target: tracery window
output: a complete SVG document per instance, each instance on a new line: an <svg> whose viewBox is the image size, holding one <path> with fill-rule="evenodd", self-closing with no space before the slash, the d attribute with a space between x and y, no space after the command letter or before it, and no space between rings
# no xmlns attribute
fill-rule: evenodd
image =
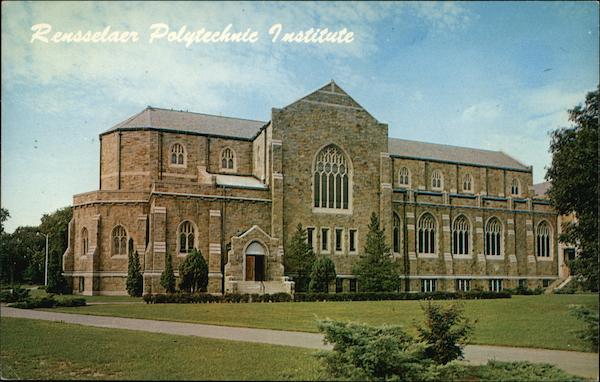
<svg viewBox="0 0 600 382"><path fill-rule="evenodd" d="M406 187L410 186L410 173L407 167L404 167L400 169L399 174L399 185L402 186L406 186Z"/></svg>
<svg viewBox="0 0 600 382"><path fill-rule="evenodd" d="M442 172L439 170L434 170L432 173L432 184L431 182L432 189L437 190L441 190L443 187L443 179Z"/></svg>
<svg viewBox="0 0 600 382"><path fill-rule="evenodd" d="M515 178L515 179L512 180L511 189L511 194L514 195L519 195L520 193L520 184L519 180Z"/></svg>
<svg viewBox="0 0 600 382"><path fill-rule="evenodd" d="M179 253L187 253L191 252L194 247L195 235L194 227L191 222L187 221L181 223L179 230Z"/></svg>
<svg viewBox="0 0 600 382"><path fill-rule="evenodd" d="M547 222L543 221L538 225L536 238L537 250L537 257L550 257L550 228Z"/></svg>
<svg viewBox="0 0 600 382"><path fill-rule="evenodd" d="M422 216L419 221L418 226L418 252L421 254L435 254L435 221L432 215L428 213Z"/></svg>
<svg viewBox="0 0 600 382"><path fill-rule="evenodd" d="M469 254L470 248L470 226L469 222L463 214L455 219L452 228L452 235L453 243L452 247L454 255L462 255Z"/></svg>
<svg viewBox="0 0 600 382"><path fill-rule="evenodd" d="M112 232L112 255L127 255L127 235L126 231L123 226L117 225Z"/></svg>
<svg viewBox="0 0 600 382"><path fill-rule="evenodd" d="M398 253L400 252L400 220L397 214L393 213L393 252Z"/></svg>
<svg viewBox="0 0 600 382"><path fill-rule="evenodd" d="M185 151L183 145L179 144L180 143L176 143L171 146L171 159L170 163L173 165L185 165Z"/></svg>
<svg viewBox="0 0 600 382"><path fill-rule="evenodd" d="M230 170L234 170L235 168L235 155L232 149L230 148L226 148L222 151L221 156L221 168L223 169Z"/></svg>
<svg viewBox="0 0 600 382"><path fill-rule="evenodd" d="M329 145L322 150L317 156L313 172L313 183L314 201L313 206L317 208L339 209L348 210L350 203L350 192L352 179L351 179L348 160L341 150L333 145Z"/></svg>
<svg viewBox="0 0 600 382"><path fill-rule="evenodd" d="M463 191L466 192L472 192L473 188L473 183L472 176L468 173L464 175L463 180Z"/></svg>
<svg viewBox="0 0 600 382"><path fill-rule="evenodd" d="M88 232L87 228L84 227L82 230L81 234L82 250L82 255L87 255L88 250L89 246L89 241Z"/></svg>
<svg viewBox="0 0 600 382"><path fill-rule="evenodd" d="M501 256L501 242L502 226L500 222L497 218L491 218L487 223L485 229L485 252L486 256Z"/></svg>

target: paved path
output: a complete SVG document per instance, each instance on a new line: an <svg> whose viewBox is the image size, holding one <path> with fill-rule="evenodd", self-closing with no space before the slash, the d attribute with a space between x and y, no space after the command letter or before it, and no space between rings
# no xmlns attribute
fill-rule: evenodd
<svg viewBox="0 0 600 382"><path fill-rule="evenodd" d="M324 345L322 335L313 333L234 327L164 321L62 313L34 310L16 309L3 306L0 309L2 317L10 317L57 321L90 326L134 330L159 333L194 336L209 338L282 345L316 349L331 349L331 345ZM542 363L551 363L570 373L598 380L598 354L568 351L492 346L468 345L465 349L465 359L469 362L475 364L485 363L490 359L495 359L501 361L526 361Z"/></svg>

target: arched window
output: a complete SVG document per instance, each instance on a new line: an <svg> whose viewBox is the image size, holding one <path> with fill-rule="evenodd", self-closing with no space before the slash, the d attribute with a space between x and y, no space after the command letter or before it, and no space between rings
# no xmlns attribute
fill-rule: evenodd
<svg viewBox="0 0 600 382"><path fill-rule="evenodd" d="M463 180L463 192L472 192L473 190L473 183L472 176L468 173L464 175Z"/></svg>
<svg viewBox="0 0 600 382"><path fill-rule="evenodd" d="M176 143L171 146L171 159L170 161L171 165L185 165L185 151L183 145L179 144L180 143Z"/></svg>
<svg viewBox="0 0 600 382"><path fill-rule="evenodd" d="M485 229L485 252L486 256L501 256L501 242L502 226L500 222L497 218L491 218L487 223Z"/></svg>
<svg viewBox="0 0 600 382"><path fill-rule="evenodd" d="M550 228L547 222L543 221L538 225L536 238L537 250L537 257L550 257L551 250L550 243L551 243L550 238Z"/></svg>
<svg viewBox="0 0 600 382"><path fill-rule="evenodd" d="M511 190L511 194L514 195L519 195L520 193L520 184L519 180L515 178L515 179L512 180Z"/></svg>
<svg viewBox="0 0 600 382"><path fill-rule="evenodd" d="M194 227L191 222L187 221L181 223L179 230L179 253L188 253L195 247L194 243L195 237Z"/></svg>
<svg viewBox="0 0 600 382"><path fill-rule="evenodd" d="M226 148L222 151L221 156L221 169L228 170L234 170L235 168L235 155L232 149L230 148Z"/></svg>
<svg viewBox="0 0 600 382"><path fill-rule="evenodd" d="M348 161L342 151L334 145L328 145L317 156L315 161L313 179L314 207L318 208L339 209L349 210L350 201L351 179Z"/></svg>
<svg viewBox="0 0 600 382"><path fill-rule="evenodd" d="M126 231L123 226L117 225L112 232L112 255L127 255L127 235Z"/></svg>
<svg viewBox="0 0 600 382"><path fill-rule="evenodd" d="M410 173L407 167L404 167L400 169L399 174L399 185L407 187L410 186Z"/></svg>
<svg viewBox="0 0 600 382"><path fill-rule="evenodd" d="M84 227L82 230L81 235L82 251L82 255L87 255L89 247L89 243L88 232L87 228Z"/></svg>
<svg viewBox="0 0 600 382"><path fill-rule="evenodd" d="M400 252L400 220L397 214L393 213L393 252L398 253Z"/></svg>
<svg viewBox="0 0 600 382"><path fill-rule="evenodd" d="M435 254L435 230L436 226L435 221L432 215L426 212L420 219L418 225L418 252L421 254Z"/></svg>
<svg viewBox="0 0 600 382"><path fill-rule="evenodd" d="M453 254L460 255L464 255L469 254L470 248L470 226L469 222L465 216L461 215L455 219L452 228L452 236L453 244L452 246Z"/></svg>
<svg viewBox="0 0 600 382"><path fill-rule="evenodd" d="M443 179L442 172L439 170L434 170L432 173L431 185L433 190L442 190L443 186Z"/></svg>

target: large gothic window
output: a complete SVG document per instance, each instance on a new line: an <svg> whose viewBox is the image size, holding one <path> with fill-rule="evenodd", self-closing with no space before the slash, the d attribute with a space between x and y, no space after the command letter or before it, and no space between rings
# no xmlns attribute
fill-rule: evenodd
<svg viewBox="0 0 600 382"><path fill-rule="evenodd" d="M433 190L442 190L443 188L443 176L441 171L439 170L434 170L432 173L431 186Z"/></svg>
<svg viewBox="0 0 600 382"><path fill-rule="evenodd" d="M179 144L180 143L176 143L171 146L171 157L170 161L171 165L178 165L182 166L185 165L185 151L183 145Z"/></svg>
<svg viewBox="0 0 600 382"><path fill-rule="evenodd" d="M393 252L398 253L400 252L400 220L397 214L393 213Z"/></svg>
<svg viewBox="0 0 600 382"><path fill-rule="evenodd" d="M487 223L485 229L485 256L501 256L501 244L502 226L500 222L497 218L491 218Z"/></svg>
<svg viewBox="0 0 600 382"><path fill-rule="evenodd" d="M452 228L452 235L453 243L452 247L454 255L464 255L469 254L470 246L469 240L470 238L470 225L468 221L465 216L461 215L455 219Z"/></svg>
<svg viewBox="0 0 600 382"><path fill-rule="evenodd" d="M537 250L537 257L550 257L550 228L547 222L543 221L538 225L536 238Z"/></svg>
<svg viewBox="0 0 600 382"><path fill-rule="evenodd" d="M399 184L400 186L409 187L410 185L410 173L407 167L404 167L400 169L399 174Z"/></svg>
<svg viewBox="0 0 600 382"><path fill-rule="evenodd" d="M187 221L181 223L179 230L179 253L189 253L195 247L194 238L195 236L194 227L191 222Z"/></svg>
<svg viewBox="0 0 600 382"><path fill-rule="evenodd" d="M127 255L127 235L126 231L123 226L117 225L112 232L112 255Z"/></svg>
<svg viewBox="0 0 600 382"><path fill-rule="evenodd" d="M328 145L317 156L316 161L314 166L313 181L314 201L313 206L317 208L340 209L345 210L349 209L350 201L350 190L352 186L348 160L340 149L333 145Z"/></svg>
<svg viewBox="0 0 600 382"><path fill-rule="evenodd" d="M519 180L515 178L515 179L512 180L511 189L511 194L515 196L519 195L520 193L520 184Z"/></svg>
<svg viewBox="0 0 600 382"><path fill-rule="evenodd" d="M436 226L435 221L432 215L426 212L420 219L418 225L418 252L421 254L435 254L435 230Z"/></svg>
<svg viewBox="0 0 600 382"><path fill-rule="evenodd" d="M230 148L226 148L222 151L221 156L221 169L226 170L234 170L235 168L235 155L232 149Z"/></svg>

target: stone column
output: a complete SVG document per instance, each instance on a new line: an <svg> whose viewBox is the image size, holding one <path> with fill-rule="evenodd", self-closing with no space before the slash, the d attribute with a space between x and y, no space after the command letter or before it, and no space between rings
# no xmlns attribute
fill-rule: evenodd
<svg viewBox="0 0 600 382"><path fill-rule="evenodd" d="M221 247L222 239L221 235L222 221L221 210L209 210L209 243L208 266L209 275L208 292L211 293L222 293L222 281L223 275L221 271L221 253L222 255Z"/></svg>
<svg viewBox="0 0 600 382"><path fill-rule="evenodd" d="M282 141L273 139L271 144L272 154L272 185L271 183L272 195L271 234L273 238L283 238L283 184L282 161Z"/></svg>
<svg viewBox="0 0 600 382"><path fill-rule="evenodd" d="M393 241L393 216L391 199L392 197L392 184L391 161L389 153L380 153L380 182L381 186L380 195L380 208L379 215L381 228L385 230L387 245L392 247Z"/></svg>
<svg viewBox="0 0 600 382"><path fill-rule="evenodd" d="M450 216L446 214L442 214L442 236L440 252L443 256L446 275L453 275L453 261L451 251L451 237Z"/></svg>
<svg viewBox="0 0 600 382"><path fill-rule="evenodd" d="M412 276L418 274L417 250L416 233L416 222L415 213L412 211L407 211L406 214L407 236L404 240L407 240L408 246L409 274Z"/></svg>
<svg viewBox="0 0 600 382"><path fill-rule="evenodd" d="M533 222L530 216L530 218L526 220L526 243L527 265L527 272L529 276L535 276L537 273L537 266L535 252L534 241Z"/></svg>
<svg viewBox="0 0 600 382"><path fill-rule="evenodd" d="M150 252L150 256L146 256L144 278L144 289L145 293L156 293L162 290L160 283L160 273L164 270L166 249L166 207L153 206L151 211L152 221L152 251ZM172 254L172 256L176 256L176 254Z"/></svg>
<svg viewBox="0 0 600 382"><path fill-rule="evenodd" d="M518 268L517 257L515 251L515 228L514 219L510 218L512 219L507 219L507 231L505 251L505 262L508 275L513 276L518 275Z"/></svg>
<svg viewBox="0 0 600 382"><path fill-rule="evenodd" d="M484 245L485 240L483 222L483 216L476 216L475 221L474 236L473 234L474 242L473 251L475 256L475 260L473 270L473 274L482 275L486 275L486 261L484 251Z"/></svg>

